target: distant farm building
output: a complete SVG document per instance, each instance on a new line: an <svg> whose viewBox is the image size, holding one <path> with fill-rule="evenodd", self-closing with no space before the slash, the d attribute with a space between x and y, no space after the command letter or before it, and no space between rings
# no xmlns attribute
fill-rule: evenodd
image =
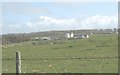
<svg viewBox="0 0 120 75"><path fill-rule="evenodd" d="M80 38L81 39L86 37L84 35L80 35L79 39Z"/></svg>
<svg viewBox="0 0 120 75"><path fill-rule="evenodd" d="M85 38L89 38L89 35L85 34L87 35L81 35L78 37L77 38L81 39Z"/></svg>
<svg viewBox="0 0 120 75"><path fill-rule="evenodd" d="M38 41L40 39L37 37L35 37L35 40Z"/></svg>
<svg viewBox="0 0 120 75"><path fill-rule="evenodd" d="M68 33L66 33L65 36L66 38L70 38L70 34Z"/></svg>
<svg viewBox="0 0 120 75"><path fill-rule="evenodd" d="M117 32L116 32L117 34L119 33Z"/></svg>
<svg viewBox="0 0 120 75"><path fill-rule="evenodd" d="M90 33L90 35L93 35L93 33Z"/></svg>
<svg viewBox="0 0 120 75"><path fill-rule="evenodd" d="M73 38L74 37L74 33L72 32L71 31L70 37Z"/></svg>
<svg viewBox="0 0 120 75"><path fill-rule="evenodd" d="M31 40L37 41L44 40L51 40L51 38L49 37L36 37Z"/></svg>
<svg viewBox="0 0 120 75"><path fill-rule="evenodd" d="M89 38L89 35L84 35L85 38Z"/></svg>
<svg viewBox="0 0 120 75"><path fill-rule="evenodd" d="M90 35L93 35L93 33L84 34L83 32L80 36L79 34L75 35L74 34L73 32L68 33L68 31L65 35L66 38L69 39L78 39L89 38L89 36ZM89 34L89 35L88 35L88 34Z"/></svg>
<svg viewBox="0 0 120 75"><path fill-rule="evenodd" d="M67 38L74 38L74 33L72 32L70 33L66 33L65 36Z"/></svg>
<svg viewBox="0 0 120 75"><path fill-rule="evenodd" d="M41 40L51 40L51 38L49 37L42 37Z"/></svg>

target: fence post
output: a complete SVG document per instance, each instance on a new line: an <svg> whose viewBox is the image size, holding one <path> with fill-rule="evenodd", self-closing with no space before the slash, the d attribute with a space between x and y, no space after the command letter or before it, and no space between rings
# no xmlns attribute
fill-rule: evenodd
<svg viewBox="0 0 120 75"><path fill-rule="evenodd" d="M16 54L16 75L20 75L21 71L21 55L19 51L17 51Z"/></svg>

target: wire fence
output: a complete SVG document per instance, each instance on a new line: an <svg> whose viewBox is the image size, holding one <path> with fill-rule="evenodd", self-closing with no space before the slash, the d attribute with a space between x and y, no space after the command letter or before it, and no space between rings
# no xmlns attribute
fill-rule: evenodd
<svg viewBox="0 0 120 75"><path fill-rule="evenodd" d="M80 59L108 59L119 58L116 56L114 57L73 57L65 58L67 57L63 58L33 58L35 59L29 58L30 59L26 58L28 59L24 58L21 58L21 60L68 60L77 59L75 60ZM1 59L4 60L16 60L14 59Z"/></svg>

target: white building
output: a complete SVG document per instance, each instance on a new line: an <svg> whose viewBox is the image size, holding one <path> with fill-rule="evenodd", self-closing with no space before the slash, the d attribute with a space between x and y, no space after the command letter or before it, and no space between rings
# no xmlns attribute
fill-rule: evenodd
<svg viewBox="0 0 120 75"><path fill-rule="evenodd" d="M43 37L40 39L45 40L51 40L51 38L49 37Z"/></svg>
<svg viewBox="0 0 120 75"><path fill-rule="evenodd" d="M89 38L89 35L85 35L84 34L85 38Z"/></svg>
<svg viewBox="0 0 120 75"><path fill-rule="evenodd" d="M65 36L66 38L70 38L70 34L68 33L66 33Z"/></svg>
<svg viewBox="0 0 120 75"><path fill-rule="evenodd" d="M93 33L90 33L90 35L93 35Z"/></svg>
<svg viewBox="0 0 120 75"><path fill-rule="evenodd" d="M40 39L37 37L35 37L36 42L38 40Z"/></svg>
<svg viewBox="0 0 120 75"><path fill-rule="evenodd" d="M74 33L72 32L70 33L66 33L65 36L67 38L74 38Z"/></svg>
<svg viewBox="0 0 120 75"><path fill-rule="evenodd" d="M74 33L72 32L71 31L70 37L73 38L74 37Z"/></svg>
<svg viewBox="0 0 120 75"><path fill-rule="evenodd" d="M82 38L86 38L85 37L84 35L80 35L81 40Z"/></svg>

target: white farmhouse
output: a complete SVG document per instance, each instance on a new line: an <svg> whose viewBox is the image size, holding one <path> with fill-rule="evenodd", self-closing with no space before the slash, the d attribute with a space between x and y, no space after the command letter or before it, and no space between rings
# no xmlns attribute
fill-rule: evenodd
<svg viewBox="0 0 120 75"><path fill-rule="evenodd" d="M70 37L73 38L74 37L74 33L72 32L71 31Z"/></svg>
<svg viewBox="0 0 120 75"><path fill-rule="evenodd" d="M70 38L70 34L68 33L66 33L65 36L66 38Z"/></svg>

